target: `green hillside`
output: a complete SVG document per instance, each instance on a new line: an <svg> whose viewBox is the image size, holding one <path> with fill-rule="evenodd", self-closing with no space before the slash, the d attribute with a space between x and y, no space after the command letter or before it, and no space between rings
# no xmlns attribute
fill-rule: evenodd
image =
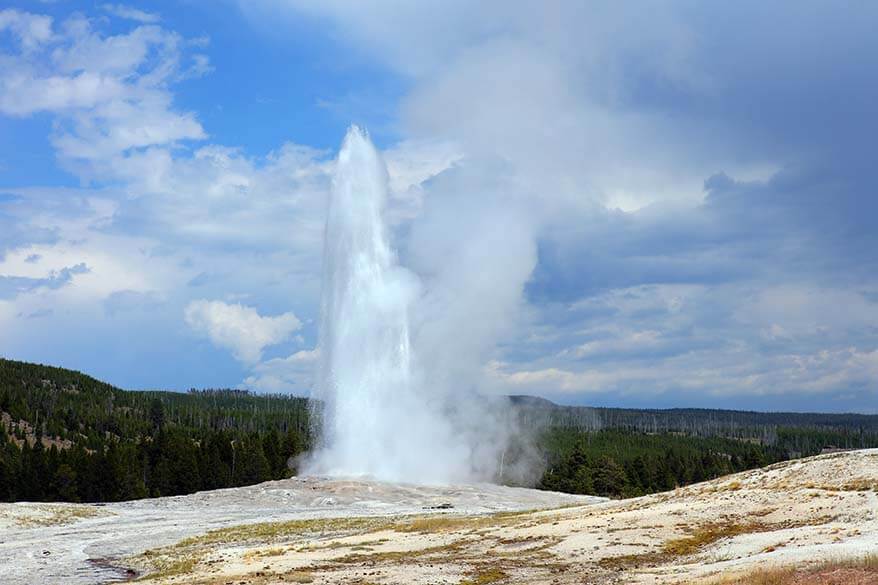
<svg viewBox="0 0 878 585"><path fill-rule="evenodd" d="M72 370L0 359L0 500L40 500L107 501L189 493L199 490L245 485L284 477L292 473L289 463L308 446L308 406L305 398L252 394L236 390L207 390L184 393L149 391L125 391Z"/></svg>

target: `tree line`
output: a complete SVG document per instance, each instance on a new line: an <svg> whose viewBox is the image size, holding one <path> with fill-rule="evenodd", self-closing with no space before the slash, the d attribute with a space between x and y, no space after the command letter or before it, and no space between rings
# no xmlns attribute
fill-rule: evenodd
<svg viewBox="0 0 878 585"><path fill-rule="evenodd" d="M552 455L539 487L563 492L616 497L630 497L668 490L735 472L762 466L784 459L784 454L778 449L725 438L706 438L666 434L651 435L627 430L612 429L588 433L556 428L549 432L545 440L549 443L546 450Z"/></svg>
<svg viewBox="0 0 878 585"><path fill-rule="evenodd" d="M297 458L311 446L310 404L305 398L282 395L257 395L238 389L191 390L185 393L157 391L124 391L73 370L0 359L0 501L113 501L191 493L201 490L248 485L294 475ZM514 419L523 436L534 436L546 470L535 487L575 493L625 497L656 492L792 458L816 454L827 448L878 447L878 416L748 412L690 409L651 410L568 407L530 397L511 397ZM516 457L531 458L533 450L514 443L504 456L506 469L516 467Z"/></svg>
<svg viewBox="0 0 878 585"><path fill-rule="evenodd" d="M132 441L110 440L93 450L77 444L63 450L52 444L47 449L39 439L32 444L26 440L17 445L0 426L0 501L46 501L101 502L187 494L202 490L250 485L264 481L288 477L295 472L289 465L302 450L301 438L293 430L283 436L275 430L264 433L237 434L226 431L209 431L196 436L178 429L158 430L155 434Z"/></svg>
<svg viewBox="0 0 878 585"><path fill-rule="evenodd" d="M0 359L0 500L101 502L184 494L207 489L242 486L290 476L295 472L295 459L309 447L308 401L299 397L264 395L229 389L194 390L184 393L155 391L133 392L121 390L78 372L65 369Z"/></svg>

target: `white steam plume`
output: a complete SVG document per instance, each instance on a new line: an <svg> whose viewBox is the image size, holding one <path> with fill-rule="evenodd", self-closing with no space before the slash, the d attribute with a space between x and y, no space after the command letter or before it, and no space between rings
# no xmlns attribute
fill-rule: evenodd
<svg viewBox="0 0 878 585"><path fill-rule="evenodd" d="M385 480L427 483L496 479L513 426L506 400L491 400L477 396L474 384L487 353L520 304L523 285L536 260L533 235L525 215L510 202L500 210L454 215L455 207L472 205L453 176L438 182L420 218L412 225L411 260L422 275L402 267L390 242L384 216L388 177L383 161L365 133L353 126L346 136L338 158L326 224L320 340L320 370L315 390L320 441L306 472L336 475L366 475ZM483 205L495 205L497 201L485 195ZM490 215L492 222L477 220Z"/></svg>

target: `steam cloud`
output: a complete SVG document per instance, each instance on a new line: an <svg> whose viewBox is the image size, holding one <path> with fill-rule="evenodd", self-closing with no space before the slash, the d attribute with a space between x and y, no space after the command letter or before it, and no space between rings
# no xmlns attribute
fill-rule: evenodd
<svg viewBox="0 0 878 585"><path fill-rule="evenodd" d="M453 172L435 184L423 213L413 224L408 248L412 270L401 266L384 221L388 178L384 162L364 131L351 126L339 154L326 224L320 342L321 363L315 393L320 442L305 471L333 475L366 475L388 481L439 483L505 478L520 481L520 470L509 468L506 455L513 419L505 401L478 396L475 386L486 353L517 311L524 283L536 262L533 236L525 215L512 204L498 210L490 196L482 200L495 211L454 216L462 205L472 208L471 194L458 189L461 170Z"/></svg>

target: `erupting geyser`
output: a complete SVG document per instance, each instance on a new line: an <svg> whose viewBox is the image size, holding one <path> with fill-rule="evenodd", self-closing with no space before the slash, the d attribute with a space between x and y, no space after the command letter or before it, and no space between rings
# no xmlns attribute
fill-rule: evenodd
<svg viewBox="0 0 878 585"><path fill-rule="evenodd" d="M321 364L314 396L321 401L320 443L312 464L311 472L335 475L366 475L390 481L439 482L462 478L468 455L442 414L442 404L433 404L423 381L418 379L410 338L409 313L420 286L416 276L399 265L389 239L383 213L387 197L387 171L380 156L364 131L353 125L347 133L337 162L325 233L320 340Z"/></svg>

